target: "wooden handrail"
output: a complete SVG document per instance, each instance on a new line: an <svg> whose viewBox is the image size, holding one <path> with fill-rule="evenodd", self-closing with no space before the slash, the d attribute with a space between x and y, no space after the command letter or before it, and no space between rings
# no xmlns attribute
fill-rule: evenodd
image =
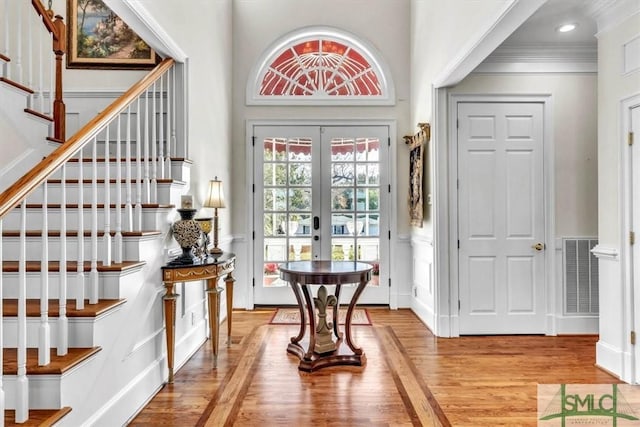
<svg viewBox="0 0 640 427"><path fill-rule="evenodd" d="M64 38L64 34L59 34L53 21L51 16L44 6L40 0L32 0L32 4L39 16L41 16L43 23L49 32L52 33L54 40L58 41ZM58 16L55 17L58 18Z"/></svg>
<svg viewBox="0 0 640 427"><path fill-rule="evenodd" d="M0 218L4 217L8 212L20 203L62 165L66 162L119 114L132 102L141 95L162 75L174 64L174 60L170 58L164 60L149 73L117 99L108 107L90 121L64 143L43 160L30 171L24 175L0 195Z"/></svg>

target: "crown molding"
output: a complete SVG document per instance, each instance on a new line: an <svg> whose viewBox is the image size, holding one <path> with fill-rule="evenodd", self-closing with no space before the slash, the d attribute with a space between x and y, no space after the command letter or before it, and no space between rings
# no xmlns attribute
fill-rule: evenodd
<svg viewBox="0 0 640 427"><path fill-rule="evenodd" d="M588 13L596 20L598 29L597 37L601 34L606 32L614 28L633 15L640 13L640 0L592 0L587 9Z"/></svg>
<svg viewBox="0 0 640 427"><path fill-rule="evenodd" d="M597 73L597 44L587 44L567 43L555 44L514 44L500 46L475 69L473 73Z"/></svg>
<svg viewBox="0 0 640 427"><path fill-rule="evenodd" d="M492 54L488 56L485 62L496 62L503 63L507 62L532 63L548 62L555 63L593 63L597 62L597 46L595 43L591 44L563 43L555 43L553 44L523 44L503 45L497 48Z"/></svg>

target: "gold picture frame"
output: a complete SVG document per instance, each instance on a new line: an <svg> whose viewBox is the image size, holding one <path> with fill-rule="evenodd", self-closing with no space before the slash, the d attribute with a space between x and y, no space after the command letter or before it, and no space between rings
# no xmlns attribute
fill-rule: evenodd
<svg viewBox="0 0 640 427"><path fill-rule="evenodd" d="M156 53L132 30L101 0L67 0L67 9L68 37L67 68L90 69L151 69L160 61Z"/></svg>

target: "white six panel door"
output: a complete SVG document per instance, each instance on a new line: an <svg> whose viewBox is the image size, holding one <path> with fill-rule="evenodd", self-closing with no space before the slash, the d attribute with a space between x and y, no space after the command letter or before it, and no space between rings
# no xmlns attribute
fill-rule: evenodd
<svg viewBox="0 0 640 427"><path fill-rule="evenodd" d="M545 333L545 246L543 152L543 106L536 103L458 103L458 205L460 334Z"/></svg>

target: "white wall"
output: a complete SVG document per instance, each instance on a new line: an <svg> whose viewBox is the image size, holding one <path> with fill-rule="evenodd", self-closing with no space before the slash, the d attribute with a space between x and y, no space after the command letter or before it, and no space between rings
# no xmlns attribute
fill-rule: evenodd
<svg viewBox="0 0 640 427"><path fill-rule="evenodd" d="M250 243L248 226L250 194L247 194L247 180L250 173L247 169L247 136L244 131L247 120L306 120L379 119L396 121L398 138L391 143L396 145L398 154L398 179L391 178L399 190L393 197L393 202L398 208L398 234L407 236L409 232L407 213L406 173L408 161L402 135L410 133L416 128L409 121L409 48L410 42L409 21L409 0L248 0L236 0L233 4L233 41L234 47L233 82L233 193L239 195L233 201L234 219L233 226L234 232L243 242L246 250ZM301 107L245 106L245 90L250 71L260 56L272 43L287 33L303 27L316 25L332 26L349 32L373 45L381 54L391 71L391 77L395 84L396 106L367 106L347 107L343 106ZM407 271L409 260L403 260L404 264L398 268Z"/></svg>
<svg viewBox="0 0 640 427"><path fill-rule="evenodd" d="M621 107L623 99L640 93L640 71L623 74L623 45L640 35L640 12L637 2L632 11L624 13L621 21L608 22L599 18L598 49L598 160L599 218L598 222L599 242L598 253L612 252L613 256L600 256L600 284L606 284L606 292L600 292L600 337L596 350L596 362L601 366L627 380L631 379L630 356L632 349L629 343L629 334L632 327L633 310L629 304L632 287L625 278L623 270L625 263L630 262L627 242L622 240L623 233L622 224L625 212L621 210L622 202L621 184L622 150L625 146L625 142L621 127ZM632 2L619 2L630 6Z"/></svg>

